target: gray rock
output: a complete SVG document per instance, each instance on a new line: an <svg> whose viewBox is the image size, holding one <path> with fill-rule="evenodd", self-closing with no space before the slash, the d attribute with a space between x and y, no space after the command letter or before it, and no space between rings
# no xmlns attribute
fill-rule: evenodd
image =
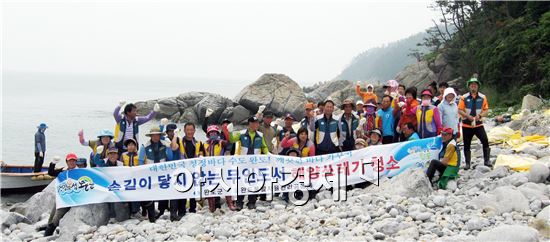
<svg viewBox="0 0 550 242"><path fill-rule="evenodd" d="M422 197L429 196L433 190L428 179L425 174L423 169L416 168L412 168L407 170L401 174L390 179L381 180L379 186L370 186L364 190L372 194L377 194L381 195L386 196L398 195L404 197Z"/></svg>
<svg viewBox="0 0 550 242"><path fill-rule="evenodd" d="M457 190L458 189L458 185L456 180L452 180L448 181L447 185L447 189L446 190L450 191L454 191L453 192Z"/></svg>
<svg viewBox="0 0 550 242"><path fill-rule="evenodd" d="M55 182L51 182L44 190L34 195L26 201L21 203L14 204L10 209L11 212L15 212L20 214L28 218L31 223L35 223L41 220L42 214L46 213L50 213L55 204Z"/></svg>
<svg viewBox="0 0 550 242"><path fill-rule="evenodd" d="M478 234L477 239L479 241L510 241L521 242L526 241L524 242L539 241L539 235L537 231L533 228L521 225L501 225L497 227L487 231L483 231Z"/></svg>
<svg viewBox="0 0 550 242"><path fill-rule="evenodd" d="M550 223L550 206L547 206L539 212L536 217L538 219L542 219L547 221L547 223Z"/></svg>
<svg viewBox="0 0 550 242"><path fill-rule="evenodd" d="M178 122L186 123L188 122L192 122L196 124L199 123L199 120L194 108L187 108L181 116L177 121Z"/></svg>
<svg viewBox="0 0 550 242"><path fill-rule="evenodd" d="M522 101L522 105L521 109L523 110L525 109L533 111L534 110L538 109L543 105L543 101L541 99L534 96L530 94L529 94L525 96L524 96Z"/></svg>
<svg viewBox="0 0 550 242"><path fill-rule="evenodd" d="M490 167L484 166L476 166L476 168L475 169L480 172L482 173L486 173L491 171L492 169Z"/></svg>
<svg viewBox="0 0 550 242"><path fill-rule="evenodd" d="M382 233L378 232L373 235L375 240L383 240L385 239L385 235Z"/></svg>
<svg viewBox="0 0 550 242"><path fill-rule="evenodd" d="M420 213L416 213L414 217L412 217L416 220L423 221L429 220L432 216L433 218L433 214L430 212L422 212Z"/></svg>
<svg viewBox="0 0 550 242"><path fill-rule="evenodd" d="M252 115L251 112L244 107L240 105L233 107L228 110L232 112L225 112L223 113L221 118L222 120L226 118L230 120L233 123L238 124L246 122L247 119Z"/></svg>
<svg viewBox="0 0 550 242"><path fill-rule="evenodd" d="M472 231L475 230L480 230L485 227L490 225L490 223L488 219L476 217L474 217L472 218L466 222L465 226L466 230Z"/></svg>
<svg viewBox="0 0 550 242"><path fill-rule="evenodd" d="M60 234L59 241L70 241L75 240L79 228L85 225L98 227L104 225L108 223L110 214L108 204L91 204L71 208L60 221L59 227L60 229Z"/></svg>
<svg viewBox="0 0 550 242"><path fill-rule="evenodd" d="M550 175L550 169L545 165L540 163L536 163L531 166L527 176L529 182L540 183L541 183L545 182Z"/></svg>
<svg viewBox="0 0 550 242"><path fill-rule="evenodd" d="M266 105L266 109L274 112L277 116L281 116L287 113L292 113L298 120L302 118L303 114L303 108L306 101L305 95L301 87L294 81L285 75L281 74L263 74L258 80L244 88L234 99L236 103L238 103L247 109L255 113L260 105Z"/></svg>
<svg viewBox="0 0 550 242"><path fill-rule="evenodd" d="M430 69L427 61L422 61L406 66L404 70L398 73L395 78L400 84L403 84L408 87L416 86L421 90L427 86L431 82L428 80L437 80L437 77L434 72Z"/></svg>
<svg viewBox="0 0 550 242"><path fill-rule="evenodd" d="M0 211L1 223L2 229L9 229L11 225L15 225L21 223L23 223L30 224L31 222L28 218L18 213L14 212L8 212L1 210Z"/></svg>
<svg viewBox="0 0 550 242"><path fill-rule="evenodd" d="M433 199L433 203L437 206L442 207L446 204L446 200L445 196L435 196Z"/></svg>
<svg viewBox="0 0 550 242"><path fill-rule="evenodd" d="M495 168L493 168L495 169L485 174L485 177L490 178L502 178L508 176L510 172L509 168L504 166L500 166Z"/></svg>
<svg viewBox="0 0 550 242"><path fill-rule="evenodd" d="M492 191L486 194L482 194L472 200L470 203L471 204L478 209L482 209L488 206L493 207L497 212L499 214L515 211L521 212L529 210L529 202L527 198L516 187L510 186L502 186L504 187L499 187Z"/></svg>
<svg viewBox="0 0 550 242"><path fill-rule="evenodd" d="M232 107L233 103L230 99L223 97L219 94L215 94L207 93L202 100L198 102L195 106L195 111L197 115L199 121L204 120L204 116L207 108L213 109L213 112L209 118L209 122L221 123L220 117L221 117L224 110L228 107Z"/></svg>
<svg viewBox="0 0 550 242"><path fill-rule="evenodd" d="M334 81L330 81L317 84L312 87L307 88L305 89L309 89L306 95L308 99L310 99L314 100L318 102L319 101L326 100L330 95L332 98L332 94L337 90L341 90L346 89L353 88L354 83L352 81L344 80L332 80Z"/></svg>

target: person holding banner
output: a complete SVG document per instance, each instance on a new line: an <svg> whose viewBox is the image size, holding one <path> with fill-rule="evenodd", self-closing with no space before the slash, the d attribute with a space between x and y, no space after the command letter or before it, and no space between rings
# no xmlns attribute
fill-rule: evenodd
<svg viewBox="0 0 550 242"><path fill-rule="evenodd" d="M330 154L340 152L342 151L339 141L340 135L340 131L338 119L334 119L333 114L335 104L331 99L325 101L324 114L317 116L314 125L315 134L314 138L314 142L316 145L316 153L319 155Z"/></svg>
<svg viewBox="0 0 550 242"><path fill-rule="evenodd" d="M220 128L216 125L211 125L207 128L207 132L206 132L208 139L204 144L205 156L223 156L225 152L224 150L228 142L220 136ZM210 197L208 199L209 211L214 212L217 208L221 208L220 197ZM235 211L236 209L231 196L226 196L226 200L228 207L231 211Z"/></svg>
<svg viewBox="0 0 550 242"><path fill-rule="evenodd" d="M290 132L286 133L281 143L281 147L289 149L296 149L300 151L301 157L315 156L315 147L313 143L309 138L308 129L303 127L298 130L297 137L291 137Z"/></svg>
<svg viewBox="0 0 550 242"><path fill-rule="evenodd" d="M100 167L106 167L123 166L122 162L118 160L118 149L115 147L110 147L106 153L107 157L102 159L101 156L104 150L105 146L98 146L96 149L96 154L94 155L91 163L95 164L95 166Z"/></svg>
<svg viewBox="0 0 550 242"><path fill-rule="evenodd" d="M380 130L378 129L373 129L369 134L369 138L367 142L367 145L370 146L382 145L382 134Z"/></svg>
<svg viewBox="0 0 550 242"><path fill-rule="evenodd" d="M439 160L431 160L431 161L427 170L427 176L431 184L436 171L440 173L440 178L438 184L441 189L445 189L449 179L454 179L458 177L458 173L460 164L460 152L458 148L457 144L453 137L453 129L449 127L444 127L441 133L442 140L443 142L443 146L439 154Z"/></svg>
<svg viewBox="0 0 550 242"><path fill-rule="evenodd" d="M420 138L414 129L414 125L411 123L407 123L403 126L402 130L404 137L404 141L409 141L416 140L420 139Z"/></svg>
<svg viewBox="0 0 550 242"><path fill-rule="evenodd" d="M236 152L235 154L242 155L249 155L268 154L269 152L268 148L262 133L258 131L259 125L259 121L256 116L252 116L247 120L248 124L248 128L240 131L231 133L232 129L232 125L223 124L223 132L227 140L231 143L240 142L241 146ZM257 195L249 195L247 205L248 209L255 209L256 205ZM243 206L244 195L239 195L236 202L237 210L242 210Z"/></svg>
<svg viewBox="0 0 550 242"><path fill-rule="evenodd" d="M59 222L63 217L70 209L70 207L61 208L57 209L55 203L52 211L48 220L48 224L45 231L45 236L52 236L59 224ZM48 171L48 175L56 177L62 172L66 169L55 169L56 164L59 162L60 158L55 156L53 160L50 164ZM66 157L66 161L67 165L66 170L70 170L78 168L76 164L77 158L76 154L70 152Z"/></svg>
<svg viewBox="0 0 550 242"><path fill-rule="evenodd" d="M291 137L296 137L296 133L293 128L292 126L295 119L293 115L289 113L288 112L285 116L284 121L284 125L281 130L279 130L277 137L277 142L279 145L287 134ZM283 148L279 150L282 150L277 154L282 155L286 155L286 154L289 149L288 147L286 148L282 146L280 147ZM265 135L264 138L265 140ZM267 144L267 139L266 142Z"/></svg>
<svg viewBox="0 0 550 242"><path fill-rule="evenodd" d="M150 137L150 140L148 141L141 147L138 158L140 164L148 164L164 162L168 160L172 159L172 154L170 146L167 142L161 140L161 136L164 136L159 127L152 127L149 133L144 136ZM147 211L147 215L150 222L155 222L157 218L156 214L155 205L155 201L145 201L141 203L143 208Z"/></svg>
<svg viewBox="0 0 550 242"><path fill-rule="evenodd" d="M179 148L180 155L182 159L189 159L204 156L205 152L203 142L196 140L195 136L196 128L195 124L191 122L187 122L184 126L184 136L177 145L177 148ZM178 203L177 209L178 217L183 217L186 213L187 199L180 199ZM197 202L195 198L191 198L189 201L189 213L196 213Z"/></svg>

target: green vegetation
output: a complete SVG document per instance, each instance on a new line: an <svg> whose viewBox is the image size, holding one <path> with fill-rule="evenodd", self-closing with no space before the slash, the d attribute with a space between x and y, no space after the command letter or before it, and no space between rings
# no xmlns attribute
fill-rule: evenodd
<svg viewBox="0 0 550 242"><path fill-rule="evenodd" d="M493 105L510 107L521 103L523 96L527 94L538 96L548 97L550 92L550 2L505 2L451 1L437 1L431 8L442 13L439 27L434 27L427 32L431 35L424 39L423 45L429 48L431 52L424 54L423 59L429 60L439 53L443 53L449 63L455 70L456 77L462 77L463 82L475 73L479 73L479 78L483 84L483 89L491 98ZM452 28L455 32L445 31Z"/></svg>

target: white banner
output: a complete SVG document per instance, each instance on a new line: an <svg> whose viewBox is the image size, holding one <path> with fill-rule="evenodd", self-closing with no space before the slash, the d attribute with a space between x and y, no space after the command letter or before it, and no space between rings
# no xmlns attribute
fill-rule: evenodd
<svg viewBox="0 0 550 242"><path fill-rule="evenodd" d="M440 137L369 147L359 150L305 158L273 155L224 156L204 157L166 162L133 167L111 167L76 169L63 172L56 178L56 202L58 208L97 203L164 200L191 198L212 197L291 192L299 190L317 190L321 188L342 187L368 181L376 184L380 176L392 177L411 167L424 167L427 162L437 157L442 145Z"/></svg>

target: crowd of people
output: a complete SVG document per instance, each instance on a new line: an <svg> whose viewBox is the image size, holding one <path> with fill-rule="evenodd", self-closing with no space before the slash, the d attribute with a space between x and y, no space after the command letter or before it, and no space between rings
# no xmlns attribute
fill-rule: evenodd
<svg viewBox="0 0 550 242"><path fill-rule="evenodd" d="M420 92L414 87L406 87L391 79L384 86L384 95L378 98L372 85L368 85L365 92L358 81L356 88L359 101L344 100L339 108L341 114L336 115L336 103L330 98L317 103L309 102L304 105L304 118L298 121L291 113L275 119L275 114L264 106L260 106L257 113L247 119L247 128L235 131L232 121L226 119L218 124L208 120L214 110L207 109L201 127L207 137L203 142L195 137L196 124L187 121L181 128L165 119L161 120L160 125L152 127L146 135L148 140L141 142L139 138L140 126L154 118L160 109L157 103L147 116L137 116L137 108L134 104L122 102L115 108L113 114L116 125L114 132L104 129L94 139L86 140L82 130L78 134L80 144L91 147L92 152L89 161L91 167L133 166L206 156L219 156L273 154L303 157L329 154L385 144L441 136L444 144L438 159L430 161L427 171L428 178L432 181L436 172L440 172L438 185L444 189L447 181L457 176L462 158L456 141L461 135L464 143L464 169L471 169L471 144L473 136L477 136L483 145L484 165L491 166L488 143L482 120L488 113L488 98L479 92L481 82L475 77L467 82L469 92L460 96L446 83L432 83ZM179 199L166 201L129 202L129 209L132 216L146 216L152 223L168 209L171 221L180 220L187 212L196 213L198 200L194 199ZM35 167L41 168L45 152L45 124L41 124L35 136ZM70 170L87 166L86 159L79 159L73 152L66 156L67 167L60 169L55 168L58 158L49 165L49 174L55 176L64 169ZM46 233L51 234L68 208L54 209ZM233 211L243 209L245 197L238 195L235 200L231 196L225 197L228 208ZM213 212L221 206L221 198L207 198L209 210ZM249 194L246 205L248 209L255 209L258 196ZM288 201L288 194L281 194L282 198ZM265 195L259 195L259 200L266 200ZM114 212L121 211L113 207Z"/></svg>

